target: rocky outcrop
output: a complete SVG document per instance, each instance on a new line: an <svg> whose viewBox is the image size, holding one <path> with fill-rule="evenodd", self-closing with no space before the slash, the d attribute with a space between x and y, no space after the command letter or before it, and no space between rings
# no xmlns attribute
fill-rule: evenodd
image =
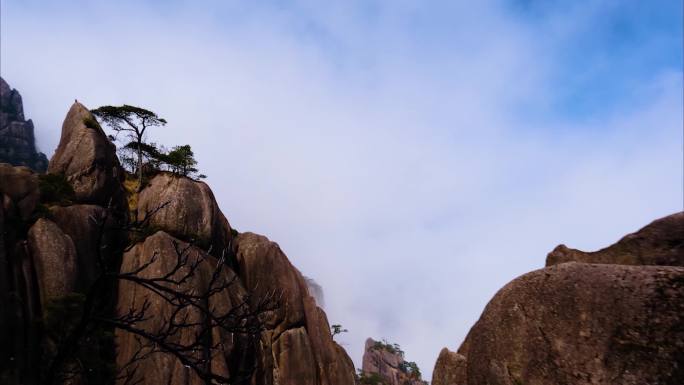
<svg viewBox="0 0 684 385"><path fill-rule="evenodd" d="M44 383L45 366L60 348L79 347L60 366L83 370L68 383L111 383L113 366L119 369L117 375L126 375L128 369L137 368L129 379L144 384L188 385L208 382L167 349L197 342L186 353L199 359L199 365L238 384L265 385L309 384L314 385L354 385L355 377L354 365L342 347L333 341L327 317L310 292L320 287L306 280L274 242L250 232L236 238L207 184L166 173L157 174L137 196L137 218L130 217L122 183L123 174L115 149L89 111L77 101L67 113L58 149L49 164L49 175L39 177L27 168L0 164L0 304L4 310L0 316L0 383L32 385ZM87 327L86 343L65 344L70 328L78 323L83 308L92 310L98 325ZM227 287L189 305L190 298L218 282L228 283ZM132 328L151 332L146 336L163 335L166 340L144 345L151 340L137 338ZM164 296L165 288L187 293L175 302ZM131 228L125 219L142 219L148 214L146 226ZM229 327L216 327L216 314L224 314ZM176 283L173 278L195 267L194 273ZM189 259L179 267L178 255L187 255ZM145 316L137 319L134 311L143 309ZM146 279L157 277L153 284L144 284ZM135 356L133 366L125 365ZM123 237L122 228L131 229ZM182 329L173 319L185 325ZM225 265L219 263L225 255Z"/></svg>
<svg viewBox="0 0 684 385"><path fill-rule="evenodd" d="M25 166L42 173L46 170L48 162L45 154L38 152L36 148L33 123L30 119L26 120L24 116L22 98L18 91L11 88L4 79L0 78L0 163L8 163L17 166Z"/></svg>
<svg viewBox="0 0 684 385"><path fill-rule="evenodd" d="M60 228L52 221L41 218L31 227L28 233L28 243L30 254L36 270L41 298L43 303L51 299L58 298L75 291L78 272L76 250L71 238L62 232Z"/></svg>
<svg viewBox="0 0 684 385"><path fill-rule="evenodd" d="M433 384L469 385L490 384L552 384L565 385L594 384L647 384L672 385L684 383L684 339L684 267L680 266L684 260L684 213L678 213L655 221L637 232L624 237L614 245L593 253L587 253L560 246L548 254L546 268L529 273L510 282L495 295L456 353L443 351L435 368Z"/></svg>
<svg viewBox="0 0 684 385"><path fill-rule="evenodd" d="M63 174L72 186L75 193L76 200L81 203L97 204L101 206L121 208L126 207L122 182L124 174L116 155L116 149L88 109L76 101L70 109L63 123L60 142L56 151L49 163L48 172L55 174Z"/></svg>
<svg viewBox="0 0 684 385"><path fill-rule="evenodd" d="M241 233L233 241L241 279L250 295L252 306L257 307L266 299L277 299L278 307L264 316L265 330L262 334L255 384L297 384L308 383L320 385L354 385L354 367L345 351L333 341L327 318L308 291L307 285L301 273L293 266L277 244L260 235L249 233Z"/></svg>
<svg viewBox="0 0 684 385"><path fill-rule="evenodd" d="M427 384L421 379L419 372L412 372L404 359L404 355L397 345L391 345L385 342L376 341L368 337L365 343L365 347L362 364L362 372L364 377L373 376L369 378L379 378L386 385L423 385Z"/></svg>
<svg viewBox="0 0 684 385"><path fill-rule="evenodd" d="M143 218L149 213L154 212L149 222L151 226L187 240L191 240L206 249L211 249L211 254L219 257L227 250L232 237L229 223L219 208L212 192L205 183L167 173L161 173L153 178L146 187L139 195L137 208L139 220Z"/></svg>
<svg viewBox="0 0 684 385"><path fill-rule="evenodd" d="M122 273L137 271L136 276L142 278L158 278L169 274L170 278L178 280L186 275L188 279L178 286L162 282L162 286L178 290L192 289L198 293L206 291L214 273L215 259L202 250L176 239L161 230L135 246L123 256ZM124 316L132 309L142 310L143 303L147 303L146 319L136 323L136 327L153 334L168 330L169 322L197 324L199 326L176 328L170 339L181 346L186 346L192 343L198 332L202 321L202 313L192 306L180 308L149 289L132 281L124 280L119 283L117 312L119 316ZM251 362L244 362L245 357L240 350L246 347L241 345L242 341L240 336L216 327L211 330L211 337L197 347L199 354L207 354L205 358L215 374L230 378L250 367ZM158 353L138 362L138 368L133 379L143 384L200 385L206 383L171 354L162 354ZM239 280L234 279L234 273L229 269L224 269L220 279L231 283L229 287L208 298L205 306L214 310L215 314L226 314L246 300L246 293ZM127 365L136 354L148 354L149 348L138 352L139 344L137 338L134 334L118 329L116 333L117 362L123 373ZM177 269L178 256L188 256L188 263ZM195 263L198 263L198 268L192 273L188 273ZM179 254L177 250L183 250L184 255Z"/></svg>
<svg viewBox="0 0 684 385"><path fill-rule="evenodd" d="M577 262L632 265L651 265L684 266L684 211L654 221L637 232L627 235L611 246L594 252L585 252L560 245L547 255L546 266L573 261Z"/></svg>
<svg viewBox="0 0 684 385"><path fill-rule="evenodd" d="M684 368L677 365L684 357L684 267L639 267L567 263L529 273L504 286L490 302L469 335L469 346L467 358L467 384L586 384L590 383L621 384L679 384L684 378Z"/></svg>
<svg viewBox="0 0 684 385"><path fill-rule="evenodd" d="M28 220L31 214L39 202L40 194L38 187L39 182L37 177L31 169L21 166L15 167L5 163L0 163L0 193L3 198L3 205L10 215L14 212L24 221Z"/></svg>
<svg viewBox="0 0 684 385"><path fill-rule="evenodd" d="M458 353L450 351L446 347L441 350L433 371L431 385L467 385L466 364L466 360L464 356Z"/></svg>
<svg viewBox="0 0 684 385"><path fill-rule="evenodd" d="M76 249L78 274L75 290L81 292L85 292L95 280L100 270L99 264L101 260L106 263L112 264L116 260L115 251L120 249L123 235L117 228L117 223L113 217L106 208L95 205L77 204L68 206L54 206L50 209L51 219L73 242Z"/></svg>

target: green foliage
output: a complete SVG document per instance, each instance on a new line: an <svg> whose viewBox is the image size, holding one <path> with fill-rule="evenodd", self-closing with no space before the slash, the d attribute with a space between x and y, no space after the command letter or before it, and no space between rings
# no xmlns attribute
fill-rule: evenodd
<svg viewBox="0 0 684 385"><path fill-rule="evenodd" d="M363 385L387 385L386 379L377 373L366 373L359 369L357 376L358 384Z"/></svg>
<svg viewBox="0 0 684 385"><path fill-rule="evenodd" d="M109 126L115 131L129 131L134 130L133 126L136 126L138 130L142 131L146 128L152 126L159 126L164 125L168 122L164 119L159 117L153 112L143 108L127 105L120 106L103 106L93 110L91 112Z"/></svg>
<svg viewBox="0 0 684 385"><path fill-rule="evenodd" d="M95 118L91 116L86 116L88 117L83 118L83 123L84 123L86 127L93 129L101 129L101 127Z"/></svg>
<svg viewBox="0 0 684 385"><path fill-rule="evenodd" d="M71 203L75 196L74 190L63 174L40 174L39 177L40 202L44 203L49 203L65 205Z"/></svg>
<svg viewBox="0 0 684 385"><path fill-rule="evenodd" d="M233 237L237 237L239 234L239 233L236 229L232 228L231 227L230 232Z"/></svg>
<svg viewBox="0 0 684 385"><path fill-rule="evenodd" d="M348 332L348 329L343 329L342 325L338 324L335 324L331 326L331 332L333 339L335 335Z"/></svg>
<svg viewBox="0 0 684 385"><path fill-rule="evenodd" d="M30 224L36 221L40 218L52 219L53 216L51 211L49 207L43 204L37 204L31 216Z"/></svg>
<svg viewBox="0 0 684 385"><path fill-rule="evenodd" d="M395 343L391 344L384 339L381 341L376 341L374 345L370 348L372 349L379 350L384 350L392 354L396 354L403 358L404 356L404 351L402 350L401 349L399 345Z"/></svg>
<svg viewBox="0 0 684 385"><path fill-rule="evenodd" d="M185 176L190 176L198 172L197 168L195 168L197 162L194 158L194 153L192 150L190 145L184 145L180 146L175 146L166 156L165 162L169 165L174 173Z"/></svg>
<svg viewBox="0 0 684 385"><path fill-rule="evenodd" d="M422 375L419 368L415 362L409 361L405 361L401 363L400 362L399 368L401 371L407 374L411 377L417 379L421 379Z"/></svg>

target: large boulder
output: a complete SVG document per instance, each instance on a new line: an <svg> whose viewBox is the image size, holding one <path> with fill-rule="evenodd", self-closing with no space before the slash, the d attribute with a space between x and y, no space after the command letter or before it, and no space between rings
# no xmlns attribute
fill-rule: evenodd
<svg viewBox="0 0 684 385"><path fill-rule="evenodd" d="M194 294L206 292L213 277L217 260L200 249L174 238L165 232L159 231L136 245L124 255L121 270L122 274L136 271L135 276L141 278L161 278L168 274L173 279L179 279L188 273L194 264L198 263L195 271L180 285L158 282L164 287L182 291L194 290ZM155 335L162 331L168 331L168 322L192 324L203 322L202 312L193 307L180 307L171 303L158 294L138 283L125 279L119 281L117 312L118 316L126 316L132 309L139 311L148 306L145 311L146 319L136 323L135 327ZM214 373L227 377L243 376L251 368L253 357L246 351L250 348L241 334L214 327L206 341L197 346L198 354L204 354ZM159 353L147 356L136 363L137 369L132 380L143 384L198 385L206 383L171 354ZM213 314L226 314L234 309L236 317L246 299L246 293L239 280L230 269L224 267L219 277L220 282L231 282L225 289L218 291L207 300L206 307L213 309ZM135 334L116 329L117 363L120 368L125 368L138 351L140 346ZM198 327L184 327L175 330L170 336L171 342L186 346L195 340ZM178 250L188 261L177 269ZM144 355L150 351L146 348L139 352ZM214 353L209 357L208 352Z"/></svg>
<svg viewBox="0 0 684 385"><path fill-rule="evenodd" d="M546 266L573 261L577 262L634 265L659 265L684 266L684 211L656 220L638 231L627 235L611 246L594 252L586 252L569 248L561 244L547 255Z"/></svg>
<svg viewBox="0 0 684 385"><path fill-rule="evenodd" d="M76 250L71 238L67 235L53 222L44 218L37 220L29 230L27 239L31 257L36 271L41 300L43 304L52 299L57 299L75 291L78 278L78 266Z"/></svg>
<svg viewBox="0 0 684 385"><path fill-rule="evenodd" d="M0 197L6 196L7 202L3 202L6 211L11 211L11 209L16 209L20 218L24 221L28 220L34 210L40 199L40 192L38 188L39 184L38 177L29 167L15 166L5 163L0 163ZM7 213L11 215L14 213Z"/></svg>
<svg viewBox="0 0 684 385"><path fill-rule="evenodd" d="M167 173L161 173L153 178L146 187L139 195L137 208L138 220L149 217L149 225L155 228L163 230L179 238L192 241L197 245L207 249L211 249L211 254L220 257L224 252L229 251L230 241L232 237L229 223L219 208L211 189L205 183Z"/></svg>
<svg viewBox="0 0 684 385"><path fill-rule="evenodd" d="M57 149L49 163L48 172L55 174L63 174L74 189L76 200L82 203L98 204L102 206L125 207L125 198L122 183L124 173L116 155L116 149L88 109L76 101L70 109L63 123L60 141Z"/></svg>
<svg viewBox="0 0 684 385"><path fill-rule="evenodd" d="M249 294L253 312L266 300L275 299L276 308L262 314L261 318L265 329L262 333L255 384L260 385L267 385L287 383L325 385L353 385L355 381L355 373L353 363L344 350L333 341L325 312L317 305L315 300L311 295L304 277L292 264L276 243L263 236L252 233L241 233L234 240L233 244L240 276ZM287 381L283 382L283 373L287 373ZM284 345L289 350L284 354ZM298 380L292 383L291 378Z"/></svg>
<svg viewBox="0 0 684 385"><path fill-rule="evenodd" d="M466 360L464 356L456 352L449 351L446 347L441 350L433 371L431 385L467 385L466 370Z"/></svg>
<svg viewBox="0 0 684 385"><path fill-rule="evenodd" d="M489 303L466 339L467 384L514 385L518 384L541 385L615 384L630 385L644 384L677 385L684 383L684 273L683 267L640 266L570 263L564 263L529 273L512 281L499 291Z"/></svg>
<svg viewBox="0 0 684 385"><path fill-rule="evenodd" d="M19 166L26 166L32 169L40 172L44 172L48 163L45 154L36 151L33 121L24 119L23 104L21 96L17 90L13 90L0 76L0 162L4 162Z"/></svg>

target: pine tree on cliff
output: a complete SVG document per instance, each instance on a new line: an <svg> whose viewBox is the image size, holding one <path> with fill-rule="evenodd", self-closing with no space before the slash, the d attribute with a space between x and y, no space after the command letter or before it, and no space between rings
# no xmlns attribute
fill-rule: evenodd
<svg viewBox="0 0 684 385"><path fill-rule="evenodd" d="M137 157L138 191L142 189L143 165L143 148L144 144L143 137L148 127L163 126L168 122L164 119L159 117L156 113L139 107L127 105L121 106L103 106L91 111L94 115L116 132L126 132L131 140L135 145Z"/></svg>

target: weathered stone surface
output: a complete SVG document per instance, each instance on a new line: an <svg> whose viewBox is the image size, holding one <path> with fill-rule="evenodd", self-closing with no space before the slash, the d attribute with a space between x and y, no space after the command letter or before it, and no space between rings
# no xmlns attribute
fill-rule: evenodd
<svg viewBox="0 0 684 385"><path fill-rule="evenodd" d="M72 205L70 206L55 206L51 208L51 218L59 227L73 241L77 255L78 274L76 278L78 291L85 292L94 281L100 271L98 260L100 256L105 263L113 264L113 257L112 253L117 247L120 235L116 229L113 217L105 208L95 205ZM104 220L106 224L101 225Z"/></svg>
<svg viewBox="0 0 684 385"><path fill-rule="evenodd" d="M310 294L305 280L301 273L293 266L277 244L260 235L249 233L241 233L233 240L241 278L250 295L253 307L275 293L280 300L278 308L263 316L266 329L262 334L258 368L254 384L280 384L283 371L290 373L307 373L301 375L296 383L309 383L319 385L354 385L355 372L353 364L344 350L333 341L326 315ZM285 361L278 361L278 357L282 355L282 335L289 335L288 345L292 351L288 353L288 357L296 357L303 362L292 368L283 367ZM296 333L296 340L292 333ZM270 357L276 357L275 361Z"/></svg>
<svg viewBox="0 0 684 385"><path fill-rule="evenodd" d="M22 99L18 91L12 89L0 76L0 163L8 163L18 166L26 166L36 171L43 172L46 170L48 162L46 156L36 150L33 123L31 120L25 120Z"/></svg>
<svg viewBox="0 0 684 385"><path fill-rule="evenodd" d="M161 231L147 238L124 255L121 271L126 272L134 271L150 261L153 255L157 255L156 260L136 275L143 278L160 277L172 271L177 261L175 242L183 249L189 245ZM147 298L150 306L147 312L152 317L135 325L154 334L171 318L171 313L176 308L157 295L138 284L128 281L121 281L118 290L119 296L117 310L118 314L125 314L131 307L138 309ZM155 354L139 362L136 379L141 379L141 384L196 385L205 384L201 379L169 354ZM212 341L223 341L210 360L213 372L226 377L236 376L251 365L247 360L252 359L244 355L243 340L235 334L213 328L212 333ZM188 266L198 260L206 260L184 285L173 288L182 290L193 288L201 292L207 289L217 260L197 247L189 247L189 263L172 276L178 278L187 272ZM207 305L215 310L215 314L224 314L234 307L246 300L246 293L238 279L233 280L234 274L227 268L223 270L223 279L233 282L228 289L222 290L212 297ZM122 367L133 357L138 347L134 335L118 329L116 333L117 355L117 364ZM176 317L177 322L187 316L187 322L197 322L202 313L192 308L182 309ZM195 329L185 328L174 336L174 340L184 345L193 340Z"/></svg>
<svg viewBox="0 0 684 385"><path fill-rule="evenodd" d="M286 330L273 341L273 354L275 358L274 379L274 383L281 385L315 385L319 384L313 351L306 331L304 327L300 327Z"/></svg>
<svg viewBox="0 0 684 385"><path fill-rule="evenodd" d="M28 230L28 244L31 257L35 267L42 304L48 300L61 297L76 290L78 267L76 250L70 237L62 232L60 228L53 222L47 219L41 218Z"/></svg>
<svg viewBox="0 0 684 385"><path fill-rule="evenodd" d="M323 385L354 384L355 379L354 374L355 372L353 363L347 354L345 350L334 341L330 332L330 328L326 314L317 304L314 298L310 294L304 298L304 306L306 322L306 327L314 355L318 371L319 383Z"/></svg>
<svg viewBox="0 0 684 385"><path fill-rule="evenodd" d="M466 370L466 360L464 356L458 353L449 351L446 347L441 350L433 371L431 385L467 385Z"/></svg>
<svg viewBox="0 0 684 385"><path fill-rule="evenodd" d="M122 185L123 172L116 155L116 149L88 109L76 101L70 109L64 121L59 146L49 163L48 172L55 174L64 174L73 188L78 202L96 204L107 207L111 202L113 207L125 207L124 191Z"/></svg>
<svg viewBox="0 0 684 385"><path fill-rule="evenodd" d="M138 216L140 220L147 213L166 205L151 216L150 226L161 229L177 237L188 240L192 239L196 241L198 245L211 249L211 255L219 256L229 247L229 243L232 237L228 221L220 210L211 190L205 183L167 173L163 173L154 177L140 194L138 201Z"/></svg>
<svg viewBox="0 0 684 385"><path fill-rule="evenodd" d="M8 209L11 206L16 208L21 219L27 221L40 199L40 193L38 187L38 177L29 167L15 166L5 163L0 163L0 197L3 193L10 201L3 205Z"/></svg>
<svg viewBox="0 0 684 385"><path fill-rule="evenodd" d="M290 262L280 248L278 244L263 236L247 232L238 235L234 241L241 279L249 293L255 307L261 300L274 293L279 294L282 298L279 308L269 314L265 321L268 328L274 330L275 334L279 334L287 329L303 323L305 318L303 300L307 294L305 285L300 273Z"/></svg>
<svg viewBox="0 0 684 385"><path fill-rule="evenodd" d="M674 385L684 383L684 305L684 267L604 265L599 264L566 263L531 272L514 280L499 291L487 306L467 338L467 385L490 384L512 385L521 384L555 384L559 385L602 384L640 385L647 384Z"/></svg>
<svg viewBox="0 0 684 385"><path fill-rule="evenodd" d="M547 255L546 266L572 261L578 262L632 265L659 265L684 266L684 211L656 220L638 231L624 237L614 244L603 249L593 252L586 252L568 248L564 245L560 245Z"/></svg>

